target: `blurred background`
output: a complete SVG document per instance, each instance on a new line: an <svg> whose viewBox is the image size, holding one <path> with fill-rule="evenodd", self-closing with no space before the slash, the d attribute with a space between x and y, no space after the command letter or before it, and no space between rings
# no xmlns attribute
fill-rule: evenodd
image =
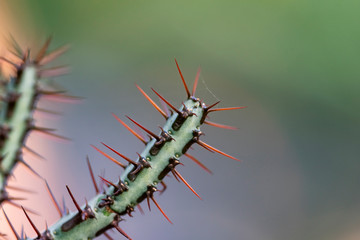
<svg viewBox="0 0 360 240"><path fill-rule="evenodd" d="M69 185L77 199L82 203L84 198L90 199L94 194L85 160L87 154L97 176L104 168L108 179L115 180L121 171L89 146L103 141L129 156L136 157L135 153L144 147L111 116L111 111L123 118L126 113L154 131L165 122L137 90L133 83L138 84L156 100L149 87L155 88L177 106L186 98L174 61L176 56L188 85L192 85L199 65L202 69L197 95L209 104L221 99L221 106L249 106L243 110L213 113L211 121L237 126L239 130L233 131L204 126L204 141L241 159L240 163L197 147L191 152L213 171L213 175L208 174L187 159L183 160L186 166L179 170L205 200L200 201L183 185L168 178L168 191L157 199L175 225L170 225L155 208L144 216L136 213L120 225L133 239L188 239L301 240L305 239L348 240L360 240L360 169L359 154L360 132L360 67L360 54L359 1L262 0L218 1L212 0L184 1L44 1L8 1L0 0L0 54L6 54L6 38L11 34L25 47L37 50L51 33L54 37L52 49L69 43L72 49L57 61L57 65L70 65L71 73L57 78L56 82L68 89L70 94L86 98L78 104L67 104L42 100L39 105L63 112L62 117L36 115L39 125L57 128L59 134L72 138L72 143L51 141L34 133L28 139L29 144L49 160L43 161L28 156L25 160L48 181L59 201L64 197L71 210L75 209L66 192L65 184ZM31 216L41 230L45 228L45 219L50 225L59 218L45 190L43 182L18 166L13 184L36 190L37 194L27 195L28 200L20 202L38 212L41 216ZM24 216L18 209L5 205L5 209L19 232L23 223L28 235L35 236ZM1 213L0 232L5 232L12 236ZM125 239L117 233L109 233L116 239Z"/></svg>

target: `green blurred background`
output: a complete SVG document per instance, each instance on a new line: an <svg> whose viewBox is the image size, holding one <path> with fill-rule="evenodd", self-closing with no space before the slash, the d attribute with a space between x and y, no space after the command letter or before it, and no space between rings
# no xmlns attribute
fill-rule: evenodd
<svg viewBox="0 0 360 240"><path fill-rule="evenodd" d="M81 104L60 107L46 102L39 103L64 109L64 116L58 120L40 119L43 125L56 126L62 134L74 139L73 144L48 143L44 140L33 140L42 143L34 148L52 149L47 155L48 161L34 166L52 184L59 199L65 194L64 184L69 184L79 198L90 198L93 194L84 159L88 153L98 174L105 167L107 177L115 179L121 169L116 169L88 146L104 140L130 156L143 147L111 117L111 111L121 116L127 113L154 131L163 121L133 86L135 82L150 94L152 86L174 103L179 103L186 97L173 58L177 57L187 82L191 85L195 76L197 67L201 64L202 72L197 94L209 103L221 100L221 106L249 106L245 110L217 113L212 116L213 121L239 126L239 131L221 130L206 126L204 141L242 159L240 164L197 148L193 153L214 171L211 177L189 162L181 172L206 200L200 202L183 186L169 178L169 190L158 200L175 224L170 226L155 209L144 216L137 214L121 225L133 239L188 239L301 240L305 239L344 240L360 239L360 169L359 154L360 132L359 94L360 88L360 54L359 1L260 0L216 1L68 1L17 1L1 1L0 10L9 15L17 28L16 35L23 45L39 47L48 35L54 34L53 48L70 42L72 48L58 63L71 65L71 73L56 80L73 94L86 97ZM51 225L57 218L52 210L34 206L43 216L34 218L42 227L45 218ZM13 29L5 29L5 35ZM115 239L123 239L114 234Z"/></svg>

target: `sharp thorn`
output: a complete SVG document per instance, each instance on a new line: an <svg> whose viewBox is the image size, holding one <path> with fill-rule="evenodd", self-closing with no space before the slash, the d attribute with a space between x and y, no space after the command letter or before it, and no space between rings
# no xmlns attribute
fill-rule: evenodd
<svg viewBox="0 0 360 240"><path fill-rule="evenodd" d="M192 96L195 96L197 86L201 70L201 68L199 67L196 75L192 91Z"/></svg>
<svg viewBox="0 0 360 240"><path fill-rule="evenodd" d="M39 231L36 227L32 221L23 207L22 205L21 207L25 215L32 227L36 233L37 234L37 238L40 239L41 237L41 235Z"/></svg>
<svg viewBox="0 0 360 240"><path fill-rule="evenodd" d="M126 115L127 118L135 124L146 132L153 137L158 140L160 140L159 136L158 136L147 129L138 123L128 116Z"/></svg>
<svg viewBox="0 0 360 240"><path fill-rule="evenodd" d="M205 107L206 111L208 111L219 103L221 102L219 101L215 102L215 103L211 105L206 107L206 109Z"/></svg>
<svg viewBox="0 0 360 240"><path fill-rule="evenodd" d="M41 175L36 172L31 166L30 168L30 165L23 160L22 159L18 161L23 164L28 170L36 176L40 178L41 179L42 179Z"/></svg>
<svg viewBox="0 0 360 240"><path fill-rule="evenodd" d="M88 171L89 170L92 182L95 189L96 194L100 193L99 192L99 189L96 182L93 172L89 159L88 155L86 158L86 159L88 167Z"/></svg>
<svg viewBox="0 0 360 240"><path fill-rule="evenodd" d="M173 224L171 221L162 209L154 198L153 196L150 196L151 199L163 215L169 222L169 223Z"/></svg>
<svg viewBox="0 0 360 240"><path fill-rule="evenodd" d="M133 240L120 228L117 224L113 224L114 228L126 238L130 240Z"/></svg>
<svg viewBox="0 0 360 240"><path fill-rule="evenodd" d="M51 42L52 38L52 36L48 37L48 38L43 46L40 50L38 54L35 59L35 63L39 63L41 60L45 55Z"/></svg>
<svg viewBox="0 0 360 240"><path fill-rule="evenodd" d="M116 154L118 155L130 163L134 165L137 165L137 163L129 158L123 155L114 149L102 142L101 142L103 145L112 151Z"/></svg>
<svg viewBox="0 0 360 240"><path fill-rule="evenodd" d="M233 130L237 130L239 128L231 126L227 125L225 125L217 123L211 122L212 121L205 120L204 123L209 125L212 126L225 129Z"/></svg>
<svg viewBox="0 0 360 240"><path fill-rule="evenodd" d="M81 212L82 214L82 210L75 199L71 191L68 186L67 184L66 186L67 190L73 202L76 207L76 208L80 214Z"/></svg>
<svg viewBox="0 0 360 240"><path fill-rule="evenodd" d="M180 174L177 170L173 169L175 174L176 174L187 187L200 199L202 200L202 199L196 192L187 182Z"/></svg>
<svg viewBox="0 0 360 240"><path fill-rule="evenodd" d="M175 57L175 62L180 75L184 86L187 94L187 96L189 99L191 95L190 94L189 90L185 81L182 73L179 66L177 61Z"/></svg>
<svg viewBox="0 0 360 240"><path fill-rule="evenodd" d="M146 140L133 130L118 117L113 113L112 114L117 120L118 121L134 135L141 141L145 144L147 143Z"/></svg>
<svg viewBox="0 0 360 240"><path fill-rule="evenodd" d="M2 207L3 213L12 231L16 238L16 239L20 239L19 236L16 231L9 219L3 208Z"/></svg>
<svg viewBox="0 0 360 240"><path fill-rule="evenodd" d="M193 156L187 153L184 154L184 155L189 158L197 164L203 169L207 172L212 175L214 173L206 167L206 166Z"/></svg>
<svg viewBox="0 0 360 240"><path fill-rule="evenodd" d="M145 215L145 214L140 204L138 204L137 207L139 211L141 214L141 215Z"/></svg>
<svg viewBox="0 0 360 240"><path fill-rule="evenodd" d="M23 145L23 148L30 153L35 156L43 160L46 160L44 157L32 149L25 145Z"/></svg>
<svg viewBox="0 0 360 240"><path fill-rule="evenodd" d="M135 84L138 89L145 97L156 109L166 120L168 117L164 111L148 96L137 84Z"/></svg>
<svg viewBox="0 0 360 240"><path fill-rule="evenodd" d="M28 190L23 188L12 186L7 185L6 188L7 189L18 191L29 193L37 193L34 191Z"/></svg>
<svg viewBox="0 0 360 240"><path fill-rule="evenodd" d="M108 240L114 240L109 234L105 232L104 235Z"/></svg>
<svg viewBox="0 0 360 240"><path fill-rule="evenodd" d="M20 208L18 209L25 208L23 207L20 205L12 201L10 201L6 202L17 208ZM25 207L26 211L35 215L38 215L39 217L39 213L36 212L30 209L26 208Z"/></svg>
<svg viewBox="0 0 360 240"><path fill-rule="evenodd" d="M58 66L60 67L56 67L47 69L40 70L38 71L38 75L42 78L48 78L55 77L67 74L69 73L69 67L67 66Z"/></svg>
<svg viewBox="0 0 360 240"><path fill-rule="evenodd" d="M127 167L115 159L99 149L93 145L90 146L92 147L104 156L116 164L123 168Z"/></svg>
<svg viewBox="0 0 360 240"><path fill-rule="evenodd" d="M115 189L118 188L115 184L107 180L99 175L98 175L100 179L109 185L113 186Z"/></svg>
<svg viewBox="0 0 360 240"><path fill-rule="evenodd" d="M200 140L199 139L197 143L202 146L206 148L212 149L211 150L223 155L232 159L240 162L240 160L234 157L219 150L211 146Z"/></svg>
<svg viewBox="0 0 360 240"><path fill-rule="evenodd" d="M51 52L45 56L40 60L38 64L41 65L45 65L54 60L58 57L64 53L69 49L69 45L65 45Z"/></svg>
<svg viewBox="0 0 360 240"><path fill-rule="evenodd" d="M180 114L181 112L177 109L164 98L156 91L152 88L151 88L158 97L162 100L172 109L177 113Z"/></svg>
<svg viewBox="0 0 360 240"><path fill-rule="evenodd" d="M44 180L48 194L50 195L51 200L53 203L57 211L61 218L63 215L63 214L60 208L60 206L56 200L56 199L51 190L49 186L47 181L44 178Z"/></svg>
<svg viewBox="0 0 360 240"><path fill-rule="evenodd" d="M244 106L240 107L235 107L221 108L214 109L208 110L209 114L211 112L222 111L231 110L242 109L247 108L247 106Z"/></svg>
<svg viewBox="0 0 360 240"><path fill-rule="evenodd" d="M5 58L0 56L0 60L2 60L7 63L8 63L13 66L17 69L19 68L19 66L11 61Z"/></svg>

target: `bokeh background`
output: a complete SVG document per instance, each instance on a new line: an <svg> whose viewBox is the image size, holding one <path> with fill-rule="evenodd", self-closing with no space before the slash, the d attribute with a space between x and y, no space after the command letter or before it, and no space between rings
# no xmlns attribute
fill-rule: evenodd
<svg viewBox="0 0 360 240"><path fill-rule="evenodd" d="M85 158L88 154L97 175L105 168L107 178L115 180L121 171L92 149L89 144L100 146L99 142L104 141L130 157L142 149L142 145L110 116L112 111L120 116L130 115L153 131L165 122L135 88L135 82L153 96L149 87L153 87L178 106L185 96L173 59L177 57L188 85L193 83L197 68L201 64L202 71L197 94L209 104L221 99L221 106L248 106L247 109L213 114L212 121L238 126L240 130L232 131L204 126L204 141L242 159L241 163L208 152L198 147L191 151L215 173L211 176L185 158L185 166L180 171L205 200L200 201L184 186L171 179L167 181L169 189L157 200L175 224L170 226L155 208L144 216L136 213L120 225L134 239L183 239L300 240L306 239L347 240L360 240L360 169L359 154L360 132L359 94L360 88L360 54L359 1L310 0L232 1L201 0L197 1L69 1L13 1L0 0L1 54L6 54L6 38L11 33L23 46L38 49L50 34L54 35L53 49L69 42L72 49L57 61L58 65L65 64L71 66L71 73L55 80L72 94L86 98L76 105L41 100L41 106L62 111L64 115L58 118L38 115L37 122L42 125L59 129L59 133L74 139L71 143L55 142L35 134L31 134L27 142L49 160L43 161L28 156L26 160L48 181L59 201L64 194L68 207L75 209L66 193L65 184L69 185L80 202L93 196L94 192L86 166ZM40 216L31 216L41 230L45 228L44 220L51 224L58 218L41 181L18 166L13 183L35 190L38 194L28 195L23 204L39 212ZM29 236L35 236L21 212L6 204L5 209L19 232L23 223ZM9 229L1 214L0 231L9 233ZM114 239L123 239L119 234L111 233Z"/></svg>

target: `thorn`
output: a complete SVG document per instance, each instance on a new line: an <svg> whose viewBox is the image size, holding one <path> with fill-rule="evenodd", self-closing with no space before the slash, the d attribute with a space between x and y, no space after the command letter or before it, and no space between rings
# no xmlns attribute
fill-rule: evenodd
<svg viewBox="0 0 360 240"><path fill-rule="evenodd" d="M95 189L96 194L100 193L99 192L98 186L97 186L93 172L89 159L88 155L86 158L88 167L90 174L93 184L93 185Z"/></svg>
<svg viewBox="0 0 360 240"><path fill-rule="evenodd" d="M132 164L136 166L137 165L138 165L137 163L129 158L128 158L117 151L109 146L102 142L101 142L103 145L115 153L120 156L127 161Z"/></svg>
<svg viewBox="0 0 360 240"><path fill-rule="evenodd" d="M65 45L51 52L42 58L38 63L40 65L45 65L54 60L60 56L64 53L69 49L69 45Z"/></svg>
<svg viewBox="0 0 360 240"><path fill-rule="evenodd" d="M219 101L218 101L213 104L209 106L205 107L205 110L208 111L219 103L221 102Z"/></svg>
<svg viewBox="0 0 360 240"><path fill-rule="evenodd" d="M173 223L171 221L159 205L152 195L150 197L151 199L163 215L172 225Z"/></svg>
<svg viewBox="0 0 360 240"><path fill-rule="evenodd" d="M113 225L116 230L120 233L126 238L130 240L132 240L118 225L114 223Z"/></svg>
<svg viewBox="0 0 360 240"><path fill-rule="evenodd" d="M15 235L16 239L20 239L19 236L16 231L9 219L3 208L2 208L4 215L14 235Z"/></svg>
<svg viewBox="0 0 360 240"><path fill-rule="evenodd" d="M21 207L22 209L25 214L26 217L30 223L32 227L36 233L37 234L37 238L40 239L41 237L41 235L39 231L36 227L32 221L23 207L22 205Z"/></svg>
<svg viewBox="0 0 360 240"><path fill-rule="evenodd" d="M48 131L53 131L56 129L51 129L35 127L31 129L34 130L46 135L59 139L65 141L71 141L71 139L54 133Z"/></svg>
<svg viewBox="0 0 360 240"><path fill-rule="evenodd" d="M41 109L43 108L36 107L35 110L37 111L46 113L56 115L62 115L62 113L46 109Z"/></svg>
<svg viewBox="0 0 360 240"><path fill-rule="evenodd" d="M175 62L180 75L184 86L187 94L187 97L190 98L190 96L191 96L186 83L183 76L177 61L175 57Z"/></svg>
<svg viewBox="0 0 360 240"><path fill-rule="evenodd" d="M22 209L22 206L12 201L7 201L7 203L8 203L15 207L20 209L21 207ZM25 208L27 212L31 213L35 215L39 215L38 216L40 215L36 212L30 209L26 208Z"/></svg>
<svg viewBox="0 0 360 240"><path fill-rule="evenodd" d="M107 233L105 232L103 233L105 237L109 240L115 240Z"/></svg>
<svg viewBox="0 0 360 240"><path fill-rule="evenodd" d="M121 163L104 152L99 149L93 145L89 145L92 147L104 156L106 157L116 164L125 169L127 167Z"/></svg>
<svg viewBox="0 0 360 240"><path fill-rule="evenodd" d="M192 96L195 96L195 94L199 78L201 70L201 68L199 67L196 75L192 91Z"/></svg>
<svg viewBox="0 0 360 240"><path fill-rule="evenodd" d="M158 190L160 193L160 195L163 194L163 191L164 193L167 188L167 186L164 181L161 181L160 183L163 187L163 189L162 190Z"/></svg>
<svg viewBox="0 0 360 240"><path fill-rule="evenodd" d="M171 116L172 112L172 111L169 110L165 102L160 98L159 99L159 100L163 109L167 116L167 118Z"/></svg>
<svg viewBox="0 0 360 240"><path fill-rule="evenodd" d="M0 56L0 60L2 60L7 63L8 63L13 66L17 69L19 68L19 66L13 62L5 58Z"/></svg>
<svg viewBox="0 0 360 240"><path fill-rule="evenodd" d="M18 201L27 200L27 198L17 197L7 197L7 200L10 201Z"/></svg>
<svg viewBox="0 0 360 240"><path fill-rule="evenodd" d="M109 185L113 186L115 189L118 188L115 184L107 180L99 175L98 175L102 181L103 181Z"/></svg>
<svg viewBox="0 0 360 240"><path fill-rule="evenodd" d="M23 145L23 148L30 153L35 156L43 160L46 160L44 157L32 149L25 145Z"/></svg>
<svg viewBox="0 0 360 240"><path fill-rule="evenodd" d="M240 162L240 160L234 157L219 150L211 146L200 140L198 140L197 143L202 146L206 148L212 149L211 150L223 155L232 159Z"/></svg>
<svg viewBox="0 0 360 240"><path fill-rule="evenodd" d="M247 108L247 106L243 106L241 107L232 107L224 108L220 108L209 110L208 109L208 113L212 112L221 111L231 110L242 109Z"/></svg>
<svg viewBox="0 0 360 240"><path fill-rule="evenodd" d="M41 60L45 55L51 42L52 38L52 36L49 36L42 48L40 50L36 58L35 59L35 63L37 63L41 61Z"/></svg>
<svg viewBox="0 0 360 240"><path fill-rule="evenodd" d="M153 137L158 141L160 140L159 136L158 136L147 129L132 119L126 115L126 117L130 120L135 124L146 132Z"/></svg>
<svg viewBox="0 0 360 240"><path fill-rule="evenodd" d="M157 92L152 88L151 88L160 99L164 101L167 105L177 113L180 114L181 112L177 109L164 98Z"/></svg>
<svg viewBox="0 0 360 240"><path fill-rule="evenodd" d="M164 111L148 96L137 84L135 84L138 89L145 97L156 109L158 111L159 111L162 116L166 119L168 118L168 117Z"/></svg>
<svg viewBox="0 0 360 240"><path fill-rule="evenodd" d="M183 154L192 160L197 164L203 169L207 172L212 175L214 173L206 167L206 166L193 156L187 153L185 153Z"/></svg>
<svg viewBox="0 0 360 240"><path fill-rule="evenodd" d="M8 40L12 43L10 43L15 51L15 53L14 53L17 57L21 58L24 54L23 51L18 42L17 42L12 34L10 34L10 39Z"/></svg>
<svg viewBox="0 0 360 240"><path fill-rule="evenodd" d="M68 186L67 184L66 186L67 190L73 202L76 207L76 208L81 215L82 211L82 210L76 201L73 195Z"/></svg>
<svg viewBox="0 0 360 240"><path fill-rule="evenodd" d="M145 144L147 143L146 140L133 130L118 117L113 113L111 114L126 128L141 141Z"/></svg>
<svg viewBox="0 0 360 240"><path fill-rule="evenodd" d="M180 174L176 169L173 169L174 172L181 180L196 196L201 200L203 200L195 191L187 182Z"/></svg>
<svg viewBox="0 0 360 240"><path fill-rule="evenodd" d="M47 181L44 178L44 180L48 194L49 194L52 201L56 209L60 216L61 218L63 215L59 205L50 188Z"/></svg>
<svg viewBox="0 0 360 240"><path fill-rule="evenodd" d="M66 91L64 90L53 91L45 90L39 90L37 91L39 94L48 95L58 95L66 93Z"/></svg>
<svg viewBox="0 0 360 240"><path fill-rule="evenodd" d="M21 159L21 160L18 161L23 164L28 170L36 176L40 178L41 179L42 179L41 175L36 172L31 166L30 168L30 164L29 166L25 161Z"/></svg>
<svg viewBox="0 0 360 240"><path fill-rule="evenodd" d="M137 207L139 211L141 214L141 215L145 215L145 214L140 204L138 204Z"/></svg>
<svg viewBox="0 0 360 240"><path fill-rule="evenodd" d="M225 125L217 123L211 122L212 121L205 120L204 123L209 125L212 126L225 129L233 130L237 130L239 128L231 126L227 125Z"/></svg>
<svg viewBox="0 0 360 240"><path fill-rule="evenodd" d="M60 67L56 67L47 69L39 70L38 72L38 76L39 74L40 78L48 78L55 77L67 74L69 73L69 67L67 66L58 66Z"/></svg>
<svg viewBox="0 0 360 240"><path fill-rule="evenodd" d="M37 193L34 191L28 190L23 188L11 186L7 185L6 188L7 189L18 191L29 193Z"/></svg>

